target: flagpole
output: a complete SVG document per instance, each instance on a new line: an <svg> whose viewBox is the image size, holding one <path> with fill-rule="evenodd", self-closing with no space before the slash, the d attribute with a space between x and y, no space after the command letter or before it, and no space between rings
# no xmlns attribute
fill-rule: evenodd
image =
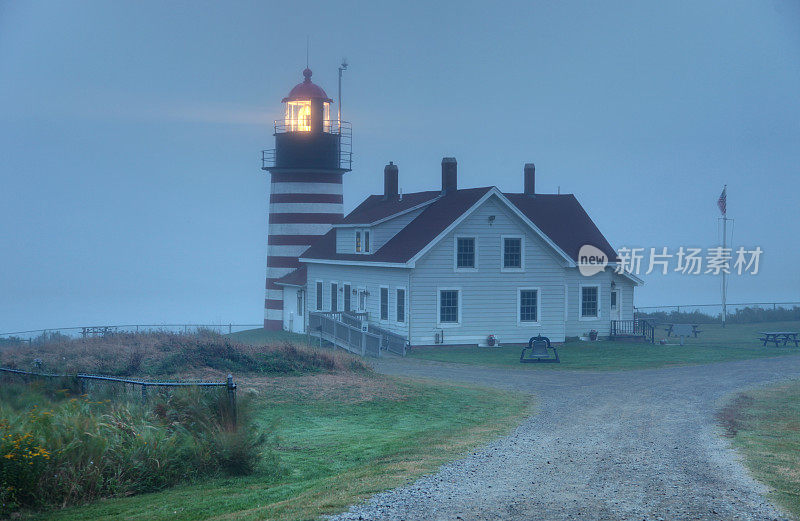
<svg viewBox="0 0 800 521"><path fill-rule="evenodd" d="M726 276L725 269L722 272L722 313L721 317L722 327L725 328L727 311L726 300L727 295ZM723 214L723 242L722 247L724 252L727 246L727 212L726 214L727 206L727 185L725 185L723 192L725 195L725 211Z"/></svg>

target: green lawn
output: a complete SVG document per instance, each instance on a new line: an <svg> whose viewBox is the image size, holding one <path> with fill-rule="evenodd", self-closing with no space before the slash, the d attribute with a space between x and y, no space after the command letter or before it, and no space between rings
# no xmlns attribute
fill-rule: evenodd
<svg viewBox="0 0 800 521"><path fill-rule="evenodd" d="M800 516L800 381L793 381L750 392L741 393L734 397L720 413L720 419L735 447L744 455L746 464L755 477L770 487L772 498L796 516Z"/></svg>
<svg viewBox="0 0 800 521"><path fill-rule="evenodd" d="M530 410L530 399L519 395L477 388L400 380L378 376L338 375L318 375L307 377L289 377L271 380L271 384L257 391L263 404L263 412L259 420L264 427L276 423L281 472L266 468L254 476L232 479L218 479L152 494L107 500L38 517L56 520L185 520L218 519L254 520L269 519L292 520L310 519L344 510L349 505L382 490L401 485L410 479L430 471L476 446L509 430Z"/></svg>
<svg viewBox="0 0 800 521"><path fill-rule="evenodd" d="M796 354L800 354L800 349L792 347L763 347L758 338L760 331L800 331L800 322L775 322L755 324L730 324L724 329L717 324L706 324L699 326L702 332L697 339L689 338L684 346L641 343L603 341L591 342L572 341L558 347L561 364L519 364L521 347L515 346L496 348L462 347L434 347L415 349L408 356L428 360L479 365L504 366L542 370L624 370L695 364ZM664 328L656 330L656 341L665 337ZM679 340L673 337L668 340L670 344L678 344Z"/></svg>

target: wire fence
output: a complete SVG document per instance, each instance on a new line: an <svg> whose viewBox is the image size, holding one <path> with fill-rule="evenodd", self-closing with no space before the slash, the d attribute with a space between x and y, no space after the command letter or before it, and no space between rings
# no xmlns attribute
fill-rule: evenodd
<svg viewBox="0 0 800 521"><path fill-rule="evenodd" d="M116 387L117 394L127 395L129 390L133 390L143 403L148 403L150 390L161 391L177 388L224 388L227 393L228 404L234 427L236 423L236 391L237 387L231 374L227 375L226 381L222 382L192 381L150 381L80 373L71 375L42 372L33 372L10 368L0 367L0 373L6 382L14 380L29 383L40 381L77 381L81 395L89 395L98 390L98 386L105 386L107 391L109 386ZM105 396L109 395L106 391Z"/></svg>
<svg viewBox="0 0 800 521"><path fill-rule="evenodd" d="M791 302L766 302L732 303L726 305L726 322L737 323L750 323L800 320L800 300ZM689 304L687 305L657 306L637 306L635 310L638 317L655 319L659 321L682 322L712 322L721 321L723 309L721 304Z"/></svg>
<svg viewBox="0 0 800 521"><path fill-rule="evenodd" d="M161 332L182 333L195 333L201 330L208 330L223 334L230 334L255 328L261 328L264 324L198 324L134 324L112 325L81 326L58 328L51 328L0 333L0 340L6 340L23 341L31 343L36 342L44 342L69 338L93 337L119 333Z"/></svg>

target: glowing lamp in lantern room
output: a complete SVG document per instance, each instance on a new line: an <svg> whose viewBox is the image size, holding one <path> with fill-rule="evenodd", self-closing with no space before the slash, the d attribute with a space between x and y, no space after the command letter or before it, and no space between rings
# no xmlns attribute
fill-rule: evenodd
<svg viewBox="0 0 800 521"><path fill-rule="evenodd" d="M332 100L327 95L322 88L311 82L312 71L307 68L303 71L304 81L293 88L287 97L282 100L286 103L285 122L285 131L292 132L330 131L330 104Z"/></svg>

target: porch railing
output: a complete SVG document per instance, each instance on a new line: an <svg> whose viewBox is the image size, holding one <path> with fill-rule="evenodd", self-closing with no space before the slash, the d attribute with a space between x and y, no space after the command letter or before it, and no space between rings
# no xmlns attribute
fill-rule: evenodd
<svg viewBox="0 0 800 521"><path fill-rule="evenodd" d="M361 327L352 325L353 317L345 317L342 313L320 312L311 312L309 316L309 332L340 347L357 355L364 356L380 357L381 336L366 331L362 331Z"/></svg>
<svg viewBox="0 0 800 521"><path fill-rule="evenodd" d="M651 343L655 343L655 325L652 321L645 319L634 319L630 320L611 320L610 337L613 338L629 336L642 337L647 341Z"/></svg>
<svg viewBox="0 0 800 521"><path fill-rule="evenodd" d="M388 351L401 356L406 355L407 340L403 336L372 324L367 324L367 331L362 331L362 325L367 321L367 313L344 312L313 312L309 314L309 332L342 348L359 355L364 356L381 357L381 351Z"/></svg>
<svg viewBox="0 0 800 521"><path fill-rule="evenodd" d="M370 323L368 327L369 332L380 336L381 340L381 349L387 351L391 352L400 356L405 356L408 343L406 337L374 325Z"/></svg>

